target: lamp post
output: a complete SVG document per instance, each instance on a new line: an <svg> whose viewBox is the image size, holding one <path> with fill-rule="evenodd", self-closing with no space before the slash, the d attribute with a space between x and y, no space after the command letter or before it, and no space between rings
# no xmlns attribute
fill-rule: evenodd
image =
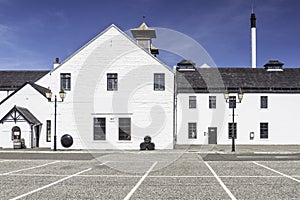
<svg viewBox="0 0 300 200"><path fill-rule="evenodd" d="M229 96L229 94L228 90L225 91L224 96L224 97L226 101L226 103L229 103L229 108L232 108L232 132L231 136L232 140L232 152L235 152L235 137L234 132L235 134L235 128L234 124L235 122L234 118L235 116L234 112L236 105L236 103L240 103L241 103L241 102L243 98L243 94L241 89L239 89L238 98L239 101L237 102L235 96Z"/></svg>
<svg viewBox="0 0 300 200"><path fill-rule="evenodd" d="M62 89L59 93L59 95L61 99L61 101L58 101L57 99L57 95L54 96L54 101L50 100L52 99L52 93L50 89L49 92L46 92L46 96L49 102L54 102L54 146L53 150L56 151L57 149L57 143L56 126L57 106L57 102L63 102L66 94Z"/></svg>

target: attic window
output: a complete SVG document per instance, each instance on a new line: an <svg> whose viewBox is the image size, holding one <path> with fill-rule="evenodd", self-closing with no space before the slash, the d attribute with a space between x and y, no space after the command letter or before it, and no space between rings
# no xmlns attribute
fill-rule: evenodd
<svg viewBox="0 0 300 200"><path fill-rule="evenodd" d="M154 76L154 91L164 91L165 89L165 74L163 73L155 73Z"/></svg>
<svg viewBox="0 0 300 200"><path fill-rule="evenodd" d="M69 73L62 73L60 74L61 78L61 90L68 91L72 90L71 89L71 74Z"/></svg>

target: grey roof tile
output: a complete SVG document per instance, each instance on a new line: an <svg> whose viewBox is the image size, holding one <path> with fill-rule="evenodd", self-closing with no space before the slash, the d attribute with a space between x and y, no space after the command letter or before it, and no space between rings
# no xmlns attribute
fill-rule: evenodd
<svg viewBox="0 0 300 200"><path fill-rule="evenodd" d="M194 71L187 71L181 72L177 71L176 74L177 90L179 93L190 92L207 92L211 91L222 92L226 89L237 92L241 88L243 92L258 93L266 92L275 93L300 93L300 68L287 68L282 71L267 71L266 69L258 68L253 69L251 68L198 68Z"/></svg>
<svg viewBox="0 0 300 200"><path fill-rule="evenodd" d="M47 70L37 70L31 71L25 70L21 71L19 70L16 70L12 71L0 71L0 91L7 90L14 90L22 86L24 83L29 82L35 82L45 75L49 72L51 71Z"/></svg>

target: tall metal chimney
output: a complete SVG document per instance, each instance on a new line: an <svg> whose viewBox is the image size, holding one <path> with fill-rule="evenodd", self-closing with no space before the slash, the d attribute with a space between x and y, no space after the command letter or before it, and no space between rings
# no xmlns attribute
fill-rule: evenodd
<svg viewBox="0 0 300 200"><path fill-rule="evenodd" d="M254 13L252 11L251 15L251 19L250 17L251 23L251 62L252 68L256 68L256 17Z"/></svg>

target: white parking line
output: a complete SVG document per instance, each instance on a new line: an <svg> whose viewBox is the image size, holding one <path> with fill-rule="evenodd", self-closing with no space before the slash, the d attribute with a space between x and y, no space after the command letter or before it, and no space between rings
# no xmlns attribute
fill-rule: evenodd
<svg viewBox="0 0 300 200"><path fill-rule="evenodd" d="M11 199L12 200L16 200L27 196L31 194L35 193L39 191L47 188L57 184L61 182L76 176L83 173L88 171L92 169L93 168L89 168L84 170L74 174L61 179L57 181L53 182L49 184L39 188L31 191L27 193L21 195Z"/></svg>
<svg viewBox="0 0 300 200"><path fill-rule="evenodd" d="M8 175L14 173L28 170L33 169L39 168L49 165L54 164L61 161L53 161L55 162L47 163L45 164L32 167L26 168L21 169L12 171L6 173L0 174L1 175Z"/></svg>
<svg viewBox="0 0 300 200"><path fill-rule="evenodd" d="M271 168L261 164L254 161L252 162L257 165L258 165L267 169L274 172L279 174L283 176L293 180L300 183L300 180L299 180L295 178L280 172Z"/></svg>
<svg viewBox="0 0 300 200"><path fill-rule="evenodd" d="M78 177L103 177L122 178L131 178L142 177L139 175L121 175L103 174L80 174L82 175L78 175ZM146 177L155 178L215 178L215 176L205 175L193 176L185 175L181 176L171 175L149 175ZM31 177L65 177L69 175L50 174L10 174L10 176L18 176L22 177L22 176L26 177L30 176ZM281 175L273 176L253 176L249 175L251 176L219 176L217 177L224 178L278 178L282 177ZM292 176L298 178L299 176Z"/></svg>
<svg viewBox="0 0 300 200"><path fill-rule="evenodd" d="M105 165L110 161L106 161L97 165L99 165L100 166Z"/></svg>
<svg viewBox="0 0 300 200"><path fill-rule="evenodd" d="M232 200L236 200L235 196L231 193L231 192L222 181L211 167L207 162L204 162L209 169L211 171L214 176L218 181L223 188L230 197Z"/></svg>
<svg viewBox="0 0 300 200"><path fill-rule="evenodd" d="M124 199L125 200L129 200L130 198L133 194L138 188L142 183L144 180L155 166L157 163L158 162L155 162L144 175L135 186L127 195Z"/></svg>

